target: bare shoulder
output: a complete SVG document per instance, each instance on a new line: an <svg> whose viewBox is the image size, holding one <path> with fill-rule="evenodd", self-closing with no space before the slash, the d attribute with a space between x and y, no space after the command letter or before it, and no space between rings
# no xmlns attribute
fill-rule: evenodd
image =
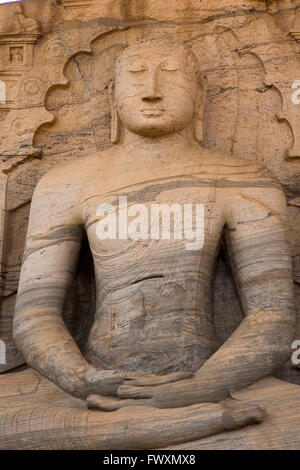
<svg viewBox="0 0 300 470"><path fill-rule="evenodd" d="M205 161L209 162L212 168L211 171L218 175L217 186L220 192L221 198L227 209L230 208L230 212L244 216L249 211L252 213L251 218L255 213L257 218L265 216L264 211L267 214L280 214L280 220L286 219L286 198L281 184L267 167L257 161L252 161L234 156L223 154L209 149L205 156ZM270 218L271 223L274 220Z"/></svg>
<svg viewBox="0 0 300 470"><path fill-rule="evenodd" d="M102 172L104 176L105 171L103 167L105 166L105 161L109 158L111 151L97 152L82 158L58 164L42 176L37 186L37 191L40 193L48 192L47 193L53 192L57 194L62 193L66 196L69 195L75 195L80 188L85 185L87 181L97 173Z"/></svg>
<svg viewBox="0 0 300 470"><path fill-rule="evenodd" d="M32 223L40 224L39 216L43 214L42 218L45 222L53 224L68 223L80 224L82 222L78 196L81 190L93 176L97 171L101 171L101 166L102 154L97 153L86 157L57 165L46 173L43 176L38 183L33 196L31 207L31 215Z"/></svg>
<svg viewBox="0 0 300 470"><path fill-rule="evenodd" d="M211 165L214 169L215 173L219 175L220 186L223 182L225 186L231 184L234 186L247 187L249 188L254 187L276 187L277 189L281 188L280 184L276 178L269 169L259 162L255 160L249 160L245 158L241 158L212 150L206 149L205 159L208 165Z"/></svg>
<svg viewBox="0 0 300 470"><path fill-rule="evenodd" d="M286 198L282 186L270 170L259 162L213 152L211 156L217 168L219 177L218 182L218 186L222 195L222 200L225 204L226 209L232 218L233 214L240 220L251 220L255 219L264 221L267 219L269 225L281 223L286 226Z"/></svg>
<svg viewBox="0 0 300 470"><path fill-rule="evenodd" d="M96 156L90 155L79 159L61 163L58 164L51 169L45 173L39 182L39 186L43 187L49 185L57 187L60 183L67 184L69 183L78 184L78 181L84 177L88 170L90 166L90 162L94 160Z"/></svg>

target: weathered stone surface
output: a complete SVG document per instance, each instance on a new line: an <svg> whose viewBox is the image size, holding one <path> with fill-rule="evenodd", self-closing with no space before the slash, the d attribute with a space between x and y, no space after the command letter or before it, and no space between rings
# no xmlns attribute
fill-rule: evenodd
<svg viewBox="0 0 300 470"><path fill-rule="evenodd" d="M86 390L74 384L70 365L80 366L82 354L95 366L142 373L196 372L221 345L226 346L228 339L251 310L256 320L257 312L270 310L279 323L287 316L285 327L272 332L273 340L234 347L199 380L209 391L207 398L224 399L209 384L227 360L230 365L226 385L231 393L270 374L292 355L292 338L300 339L300 310L297 317L295 334L291 320L291 274L286 263L287 249L272 221L287 217L287 235L291 244L296 298L299 299L299 242L300 106L299 102L299 1L293 0L268 2L231 0L192 2L188 0L75 1L25 0L20 4L0 6L0 78L6 83L7 93L5 103L0 100L1 202L1 286L0 336L7 343L8 362L0 371L6 371L24 362L11 341L12 322L32 195L38 180L59 163L67 164L54 170L33 207L33 235L29 235L23 270L38 278L52 266L51 255L58 263L48 279L27 293L24 305L34 310L58 308L82 352L72 343L73 356L65 367L63 358L68 352L69 337L64 347L53 334L40 345L24 333L30 325L20 326L19 345L29 364L69 392L85 398ZM186 151L176 149L176 141L171 143L173 162L166 156L163 164L153 159L149 167L146 157L141 168L123 153L115 150L124 143L111 88L117 58L128 45L155 37L183 41L194 52L200 73L207 78L196 86L202 90L202 101L198 102L193 135L208 151L186 160ZM99 198L93 199L102 184L109 195L104 202L115 202L121 190L134 203L191 201L200 198L211 212L205 218L211 222L206 234L211 244L199 258L172 246L159 247L155 242L124 245L113 254L110 244L100 250L91 232ZM171 441L155 440L147 432L139 442L136 434L141 424L133 425L131 441L123 441L123 446L160 447L184 441L176 435L184 432L188 441L225 430L214 419L223 415L221 404L205 414L200 404L196 411L206 424L196 429L188 425L190 410L166 412L166 426L175 430ZM288 430L293 421L285 411L293 402L295 417L300 416L296 388L274 380L274 401L269 404L272 415L284 393L288 396L275 420L258 425L282 448L300 446L291 430L289 444L281 442L270 429L273 425ZM225 233L227 240L219 255L214 288L213 309L210 304L212 269L224 220L223 199L230 208L233 217ZM120 444L118 414L112 426L111 439L90 437L90 448ZM80 253L81 231L76 228L74 209L78 203L82 205L91 251L86 240ZM276 373L283 379L300 384L299 369L290 367L290 361ZM46 341L61 359L61 377L57 376L53 363L45 359ZM260 392L262 405L271 386L261 381L244 399L251 401ZM91 398L88 405L104 409L118 408L114 400ZM271 448L270 441L258 442L255 431L249 430L249 447ZM77 257L80 261L61 277L58 264ZM223 441L214 437L199 441L199 447L219 448ZM186 402L178 381L171 385L178 406ZM83 416L95 417L101 423L106 413L85 410ZM232 364L232 356L247 355L246 366ZM72 399L53 388L62 398L62 416ZM50 448L68 445L68 429L63 441L52 439ZM66 201L67 221L58 219L61 201ZM16 387L12 374L3 376L2 386ZM68 284L70 291L65 302L57 289ZM252 419L264 419L262 412L250 406ZM285 210L281 192L277 182L283 186L289 204ZM140 159L145 147L133 139L132 152L140 148ZM152 404L158 405L163 393L155 395L150 389ZM227 448L232 445L232 432L223 433ZM41 392L38 396L42 410L49 397ZM170 80L170 100L175 99L176 85ZM249 419L246 403L239 426ZM129 408L119 412L127 421L131 412ZM30 372L23 380L30 387L33 379ZM41 448L45 444L32 440L31 448ZM56 244L69 248L54 254ZM122 97L129 87L124 75ZM289 345L280 341L286 332L289 336ZM74 399L71 406L84 406L84 402ZM236 227L246 230L235 238ZM190 277L181 275L189 265ZM256 335L259 339L262 332L258 322ZM127 400L133 390L122 391ZM0 445L16 446L5 439ZM92 376L100 388L101 377ZM171 64L165 73L176 72ZM24 273L25 284L33 281ZM138 49L137 56L143 58L143 49ZM53 413L58 402L52 398ZM201 315L193 313L194 303ZM196 389L193 380L188 390ZM239 280L235 287L232 274ZM93 263L96 267L96 280L93 274ZM214 320L207 314L214 311ZM141 416L148 416L146 407Z"/></svg>

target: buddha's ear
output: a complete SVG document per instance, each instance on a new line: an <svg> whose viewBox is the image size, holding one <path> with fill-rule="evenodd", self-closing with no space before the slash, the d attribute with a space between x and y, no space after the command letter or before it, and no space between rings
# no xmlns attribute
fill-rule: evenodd
<svg viewBox="0 0 300 470"><path fill-rule="evenodd" d="M204 114L204 110L207 94L208 85L207 82L207 78L204 76L202 76L202 83L199 90L198 96L196 102L195 110L194 125L194 137L197 141L198 143L202 144L203 142L203 126Z"/></svg>
<svg viewBox="0 0 300 470"><path fill-rule="evenodd" d="M111 108L111 141L113 144L117 144L119 142L121 133L121 122L118 114L117 105L114 95L114 80L111 80L108 87L109 97Z"/></svg>

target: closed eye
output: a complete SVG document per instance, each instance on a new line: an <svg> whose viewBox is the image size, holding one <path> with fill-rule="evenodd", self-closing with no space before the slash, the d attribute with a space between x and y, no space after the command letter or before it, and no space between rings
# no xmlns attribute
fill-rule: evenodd
<svg viewBox="0 0 300 470"><path fill-rule="evenodd" d="M146 68L144 67L139 67L133 68L133 67L129 69L129 72L134 73L138 73L145 72L146 70Z"/></svg>
<svg viewBox="0 0 300 470"><path fill-rule="evenodd" d="M180 67L176 64L166 63L168 64L162 64L160 67L160 68L162 71L173 72L177 71L179 68Z"/></svg>

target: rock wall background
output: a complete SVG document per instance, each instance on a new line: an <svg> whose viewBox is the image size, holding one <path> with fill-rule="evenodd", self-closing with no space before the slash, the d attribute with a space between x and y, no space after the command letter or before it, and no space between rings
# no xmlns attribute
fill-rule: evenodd
<svg viewBox="0 0 300 470"><path fill-rule="evenodd" d="M6 88L5 100L0 101L0 246L1 280L0 338L7 343L7 366L0 366L2 372L23 363L11 341L11 326L32 193L39 178L54 165L73 158L81 158L90 153L110 146L110 109L107 89L113 74L115 60L121 50L129 44L143 38L167 36L184 40L192 47L199 61L201 71L207 78L208 90L203 119L204 145L251 160L257 159L272 171L284 187L288 200L289 234L293 252L295 289L299 311L296 337L300 340L300 98L300 85L300 0L249 1L231 0L26 0L18 3L0 5L0 77ZM224 341L240 322L242 314L223 251L220 256L215 286L215 320L220 343ZM92 309L91 282L87 267L82 264L66 306L65 318L77 339L81 341L82 323ZM300 383L300 371L287 366L281 373L282 377Z"/></svg>

